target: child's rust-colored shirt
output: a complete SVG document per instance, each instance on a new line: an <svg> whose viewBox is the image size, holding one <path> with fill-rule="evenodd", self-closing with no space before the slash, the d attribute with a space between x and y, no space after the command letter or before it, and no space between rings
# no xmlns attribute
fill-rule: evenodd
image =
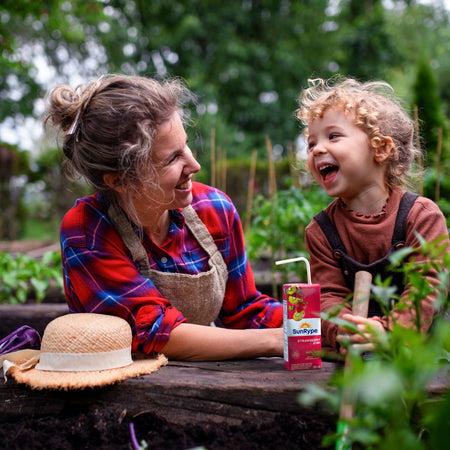
<svg viewBox="0 0 450 450"><path fill-rule="evenodd" d="M364 264L368 264L384 257L388 252L391 246L391 241L400 200L405 191L398 188L393 191L382 211L376 215L365 215L354 212L347 207L342 200L336 199L326 208L326 212L337 231L350 257ZM310 256L311 269L313 282L321 285L321 301L322 311L344 305L351 292L346 286L339 264L333 257L332 250L328 241L318 223L314 219L306 228L305 236L306 246ZM427 198L418 197L408 214L406 228L406 246L419 247L419 242L414 232L421 235L426 241L431 242L443 235L447 236L447 249L450 249L448 234L445 217L434 202ZM323 346L330 346L336 348L337 325L323 320L322 327ZM422 331L428 331L434 311L432 304L434 298L427 298L423 300L422 323ZM401 311L394 311L395 316L401 324L407 325L413 322L412 312L406 308ZM348 304L340 311L339 316L352 312ZM388 328L387 320L384 316L381 320L385 328Z"/></svg>

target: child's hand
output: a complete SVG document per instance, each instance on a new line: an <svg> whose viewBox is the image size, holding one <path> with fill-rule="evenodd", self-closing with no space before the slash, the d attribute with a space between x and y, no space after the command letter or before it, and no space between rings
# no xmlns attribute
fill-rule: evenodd
<svg viewBox="0 0 450 450"><path fill-rule="evenodd" d="M344 314L342 318L356 325L359 333L354 333L344 328L339 328L337 338L338 343L348 342L352 345L359 345L362 347L358 347L363 351L369 351L373 350L373 346L372 342L375 340L377 335L385 332L384 328L378 317L366 318L361 317L350 314ZM342 344L339 351L343 354L347 353L347 350Z"/></svg>

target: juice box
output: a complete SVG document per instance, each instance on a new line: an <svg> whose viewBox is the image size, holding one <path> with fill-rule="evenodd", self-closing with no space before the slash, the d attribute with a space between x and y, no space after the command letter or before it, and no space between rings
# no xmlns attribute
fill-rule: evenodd
<svg viewBox="0 0 450 450"><path fill-rule="evenodd" d="M300 283L301 284L287 284L283 285L283 324L284 346L284 359L287 370L321 369L321 358L310 353L320 351L321 347L320 291L320 285Z"/></svg>

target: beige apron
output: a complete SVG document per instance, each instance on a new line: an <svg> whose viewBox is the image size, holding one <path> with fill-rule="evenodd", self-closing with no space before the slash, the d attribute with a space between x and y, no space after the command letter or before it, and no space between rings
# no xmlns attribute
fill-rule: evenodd
<svg viewBox="0 0 450 450"><path fill-rule="evenodd" d="M209 270L196 275L162 272L151 269L146 251L123 211L116 203L112 202L108 209L108 215L120 234L125 244L131 253L133 260L138 263L140 274L151 280L163 296L170 301L171 305L181 311L189 323L208 325L217 318L223 303L228 275L228 269L210 233L195 211L190 205L182 210L185 217L187 226L199 243L209 256Z"/></svg>

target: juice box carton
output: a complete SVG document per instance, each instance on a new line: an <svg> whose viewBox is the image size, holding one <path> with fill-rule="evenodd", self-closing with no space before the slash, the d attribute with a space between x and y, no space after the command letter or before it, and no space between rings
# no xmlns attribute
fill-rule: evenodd
<svg viewBox="0 0 450 450"><path fill-rule="evenodd" d="M287 370L321 369L321 358L311 353L316 352L321 350L320 290L320 285L315 284L298 283L300 284L287 284L283 285L283 324L284 346L284 359Z"/></svg>

